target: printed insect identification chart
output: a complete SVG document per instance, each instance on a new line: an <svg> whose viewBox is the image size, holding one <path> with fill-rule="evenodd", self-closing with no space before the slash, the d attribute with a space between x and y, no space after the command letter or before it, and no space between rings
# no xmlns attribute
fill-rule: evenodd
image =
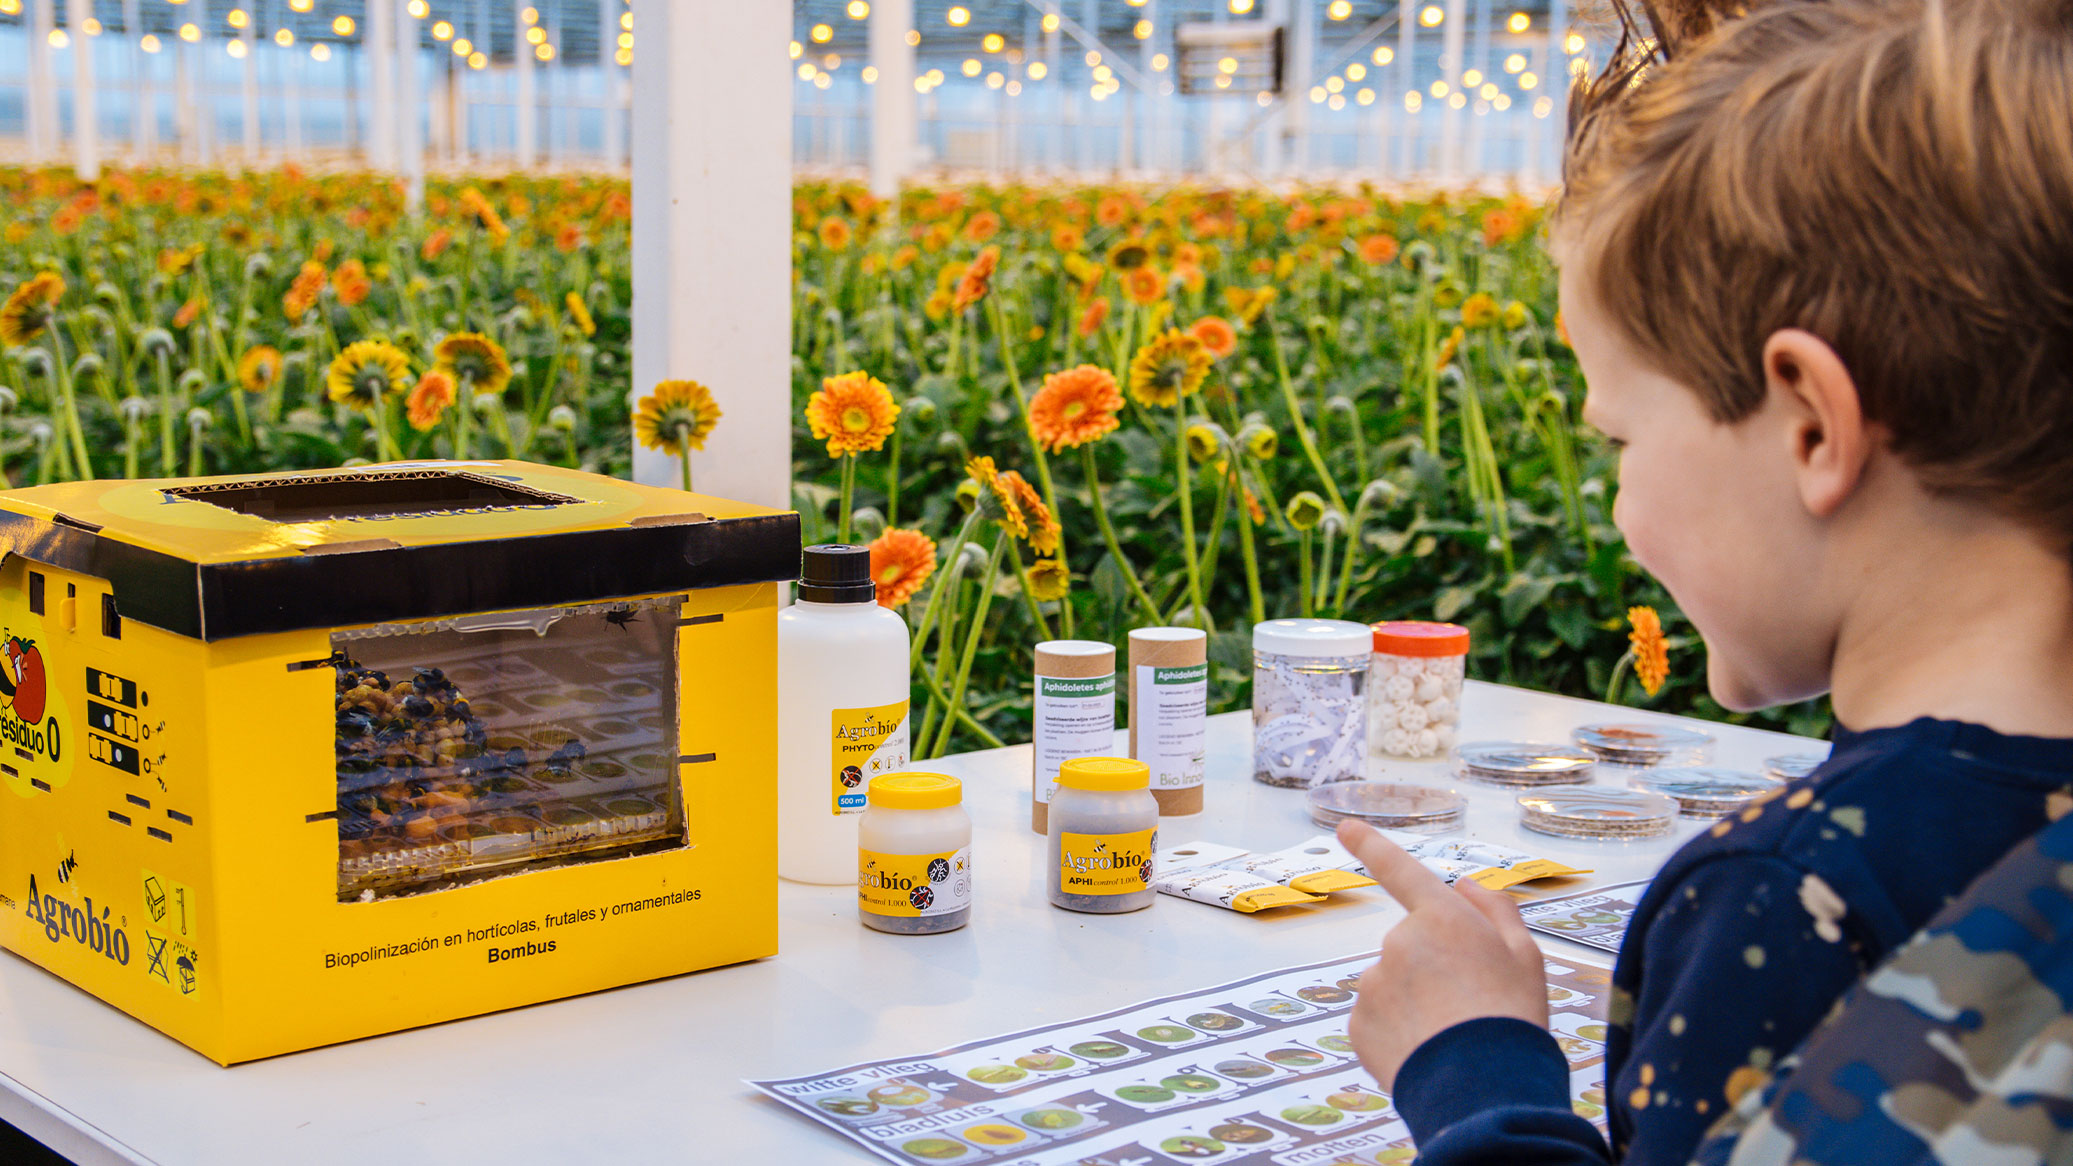
<svg viewBox="0 0 2073 1166"><path fill-rule="evenodd" d="M1193 993L1156 999L1079 1021L1016 1032L928 1055L867 1062L807 1077L747 1082L802 1114L840 1131L893 1163L968 1163L989 1166L1167 1166L1176 1162L1292 1166L1355 1160L1387 1164L1414 1156L1408 1128L1357 1060L1345 1025L1360 975L1375 959L1372 953L1267 973ZM1602 969L1547 963L1552 1030L1570 1065L1573 1104L1581 1115L1604 1125L1603 1067L1609 975Z"/></svg>
<svg viewBox="0 0 2073 1166"><path fill-rule="evenodd" d="M1519 904L1521 916L1529 928L1576 942L1617 955L1629 922L1650 883L1648 879L1574 894Z"/></svg>

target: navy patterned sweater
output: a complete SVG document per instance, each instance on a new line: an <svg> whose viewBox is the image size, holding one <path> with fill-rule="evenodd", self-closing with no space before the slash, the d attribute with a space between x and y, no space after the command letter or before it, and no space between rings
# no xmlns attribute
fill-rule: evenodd
<svg viewBox="0 0 2073 1166"><path fill-rule="evenodd" d="M1418 1046L1397 1076L1395 1103L1417 1139L1421 1166L1467 1163L1687 1163L1709 1127L1749 1091L1765 1086L1778 1066L1854 984L1990 867L2073 803L2073 740L2006 736L1980 726L1924 718L1903 726L1860 732L1838 729L1829 761L1768 800L1710 828L1679 851L1658 874L1629 924L1614 975L1606 1078L1612 1145L1569 1107L1568 1064L1550 1034L1522 1021L1488 1017L1453 1026Z"/></svg>

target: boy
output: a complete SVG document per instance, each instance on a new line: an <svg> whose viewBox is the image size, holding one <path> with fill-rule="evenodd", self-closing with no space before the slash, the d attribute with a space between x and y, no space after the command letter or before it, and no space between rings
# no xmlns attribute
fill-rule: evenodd
<svg viewBox="0 0 2073 1166"><path fill-rule="evenodd" d="M1611 1147L1567 1107L1567 1066L1547 1033L1541 959L1508 900L1465 884L1452 892L1368 830L1342 826L1341 839L1409 912L1364 980L1352 1032L1365 1064L1391 1092L1420 1144L1420 1161L1685 1163L1708 1127L1774 1070L1850 986L1997 860L2073 803L2073 732L2073 4L2065 0L1777 0L1711 32L1703 12L1655 22L1666 59L1638 72L1631 53L1580 94L1555 231L1565 321L1589 386L1586 417L1622 449L1616 519L1639 563L1661 578L1708 643L1710 689L1729 708L1748 709L1831 691L1839 727L1830 761L1777 798L1703 832L1660 872L1630 926L1616 969L1608 1057Z"/></svg>

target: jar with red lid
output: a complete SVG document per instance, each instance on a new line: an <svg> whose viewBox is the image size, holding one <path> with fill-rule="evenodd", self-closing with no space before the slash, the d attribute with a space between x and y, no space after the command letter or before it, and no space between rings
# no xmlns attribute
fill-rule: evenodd
<svg viewBox="0 0 2073 1166"><path fill-rule="evenodd" d="M1372 625L1373 648L1368 685L1368 745L1371 756L1419 759L1444 755L1457 743L1466 659L1471 644L1468 629L1454 624L1424 621L1389 621Z"/></svg>

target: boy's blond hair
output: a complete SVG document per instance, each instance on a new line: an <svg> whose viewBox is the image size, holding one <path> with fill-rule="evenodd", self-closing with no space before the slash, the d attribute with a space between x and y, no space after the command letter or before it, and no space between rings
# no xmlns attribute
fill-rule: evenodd
<svg viewBox="0 0 2073 1166"><path fill-rule="evenodd" d="M1776 0L1716 25L1706 0L1687 0L1684 12L1651 9L1654 37L1630 39L1602 75L1573 92L1564 196L1555 221L1567 254L1582 261L1588 289L1660 371L1697 392L1714 418L1729 423L1754 411L1764 399L1763 344L1775 330L1797 326L1825 339L1854 376L1867 417L1890 433L1890 446L1931 490L1983 502L2073 551L2073 0Z"/></svg>

